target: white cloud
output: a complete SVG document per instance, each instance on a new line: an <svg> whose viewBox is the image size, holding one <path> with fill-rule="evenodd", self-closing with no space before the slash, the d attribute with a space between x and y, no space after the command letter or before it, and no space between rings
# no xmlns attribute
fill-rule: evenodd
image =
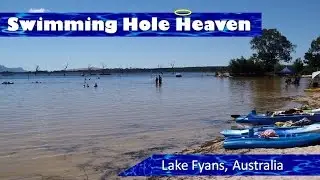
<svg viewBox="0 0 320 180"><path fill-rule="evenodd" d="M28 12L31 13L42 13L49 12L49 10L47 9L41 8L37 9L31 8L31 10L30 8Z"/></svg>

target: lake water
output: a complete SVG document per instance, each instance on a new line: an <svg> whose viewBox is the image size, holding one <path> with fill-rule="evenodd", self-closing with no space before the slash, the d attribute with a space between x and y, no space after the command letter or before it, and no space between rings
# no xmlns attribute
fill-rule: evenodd
<svg viewBox="0 0 320 180"><path fill-rule="evenodd" d="M164 74L162 87L156 87L153 79L150 74L120 75L102 76L99 80L95 75L88 81L90 88L83 88L84 77L55 77L51 76L23 77L0 77L0 81L15 81L14 85L0 85L0 179L43 179L47 178L56 179L98 179L102 176L106 179L115 179L115 174L123 169L136 163L154 153L169 152L175 152L192 145L198 145L217 136L222 129L230 126L228 121L231 114L245 114L255 107L260 111L279 109L291 105L284 97L302 94L307 83L307 79L302 79L300 87L292 86L285 88L284 79L276 78L218 78L196 73L184 73L182 78L177 78L170 74ZM94 82L98 82L98 88L93 88ZM41 84L31 83L40 80Z"/></svg>

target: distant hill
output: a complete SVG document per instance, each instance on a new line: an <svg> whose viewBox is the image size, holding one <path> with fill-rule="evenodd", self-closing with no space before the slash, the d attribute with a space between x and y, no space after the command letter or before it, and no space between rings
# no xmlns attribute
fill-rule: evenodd
<svg viewBox="0 0 320 180"><path fill-rule="evenodd" d="M25 70L24 69L20 67L16 68L8 68L2 65L0 65L0 72L8 72L6 71L11 72L25 72Z"/></svg>
<svg viewBox="0 0 320 180"><path fill-rule="evenodd" d="M87 68L79 68L75 69L67 69L67 71L86 71L90 69ZM95 67L91 67L90 70L94 71L98 70L102 70L102 68Z"/></svg>

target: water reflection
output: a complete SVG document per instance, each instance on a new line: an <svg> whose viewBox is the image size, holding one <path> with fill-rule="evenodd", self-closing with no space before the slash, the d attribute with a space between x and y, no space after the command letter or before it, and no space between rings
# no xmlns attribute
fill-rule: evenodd
<svg viewBox="0 0 320 180"><path fill-rule="evenodd" d="M277 77L267 77L265 78L230 78L229 80L230 86L229 86L231 93L231 97L233 97L232 102L236 102L236 99L243 103L247 102L247 106L251 107L251 109L255 109L258 111L264 111L278 109L286 106L288 102L282 99L288 96L294 96L303 92L303 88L300 86L295 86L293 85L286 87L283 78ZM237 97L233 96L237 94Z"/></svg>
<svg viewBox="0 0 320 180"><path fill-rule="evenodd" d="M161 94L162 90L162 84L156 84L156 92Z"/></svg>

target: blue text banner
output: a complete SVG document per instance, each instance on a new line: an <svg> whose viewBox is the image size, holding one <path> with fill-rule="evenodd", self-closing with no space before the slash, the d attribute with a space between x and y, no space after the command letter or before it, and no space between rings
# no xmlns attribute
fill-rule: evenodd
<svg viewBox="0 0 320 180"><path fill-rule="evenodd" d="M252 37L261 35L262 28L261 13L193 13L181 16L174 13L0 13L0 36L5 37L23 37L27 36L40 37L56 37L60 36L71 37L223 37Z"/></svg>
<svg viewBox="0 0 320 180"><path fill-rule="evenodd" d="M320 155L221 155L223 154L215 155L212 154L192 155L168 154L160 155L155 154L134 166L120 173L119 176L196 176L228 176L232 175L237 176L253 176L257 175L259 176L263 175L268 176L320 176Z"/></svg>

